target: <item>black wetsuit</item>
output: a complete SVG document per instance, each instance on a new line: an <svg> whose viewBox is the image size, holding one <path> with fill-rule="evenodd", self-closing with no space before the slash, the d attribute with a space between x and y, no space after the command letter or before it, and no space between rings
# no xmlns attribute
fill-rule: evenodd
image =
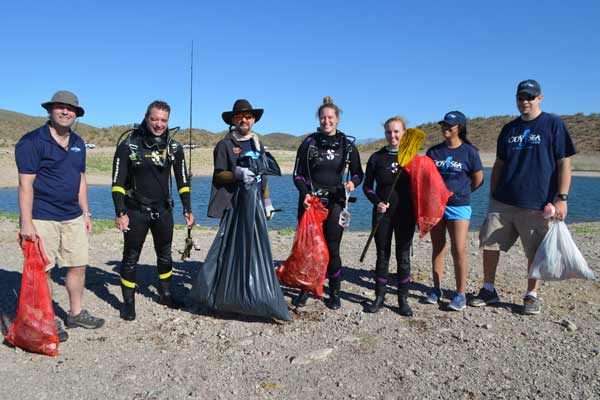
<svg viewBox="0 0 600 400"><path fill-rule="evenodd" d="M388 280L392 235L395 235L396 257L398 268L398 277L400 284L407 284L410 279L410 253L415 227L415 222L411 198L410 181L408 174L402 173L395 187L392 189L397 173L401 168L398 164L398 157L397 152L391 152L384 147L370 156L367 165L363 190L368 199L374 204L372 218L374 227L378 219L377 204L386 201L391 192L388 209L381 219L378 229L374 237L377 249L376 276L378 282L385 284Z"/></svg>
<svg viewBox="0 0 600 400"><path fill-rule="evenodd" d="M129 230L124 233L124 248L120 272L122 285L127 288L135 288L137 264L148 230L151 231L157 256L157 266L160 283L168 283L172 274L172 262L171 249L174 225L172 213L173 203L170 193L170 181L171 167L173 168L179 195L183 205L184 212L191 212L190 182L187 173L183 148L178 142L172 141L167 146L165 133L158 144L146 129L147 125L143 124L118 146L113 161L113 171L112 194L116 216L127 214L129 218Z"/></svg>
<svg viewBox="0 0 600 400"><path fill-rule="evenodd" d="M338 131L334 136L328 136L318 132L307 137L300 146L297 153L294 172L294 182L299 192L298 220L304 212L303 202L306 194L318 195L323 203L329 210L328 216L323 226L330 257L327 273L331 287L333 280L339 288L342 270L342 263L339 251L343 232L343 228L338 224L340 213L344 208L345 194L343 185L346 160L347 158L349 163L350 179L356 188L362 182L363 174L359 153L356 148L344 134Z"/></svg>

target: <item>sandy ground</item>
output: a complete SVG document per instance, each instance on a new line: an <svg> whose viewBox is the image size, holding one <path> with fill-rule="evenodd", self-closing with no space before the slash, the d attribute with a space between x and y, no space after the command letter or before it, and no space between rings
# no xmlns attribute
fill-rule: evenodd
<svg viewBox="0 0 600 400"><path fill-rule="evenodd" d="M430 239L414 239L411 303L416 316L408 319L397 315L396 281L390 282L385 309L376 314L364 314L362 303L373 296L374 247L363 264L357 262L368 233L346 233L342 245L345 280L342 287L342 309L329 311L320 300L312 298L304 309L292 311L293 323L282 323L233 315L198 314L185 310L171 310L157 304L155 261L149 237L138 272L137 319L131 323L119 319L120 290L117 270L123 236L112 229L91 237L91 261L87 271L85 306L94 314L106 318L106 325L98 330L69 329L70 339L60 346L57 358L28 353L5 344L0 347L0 399L265 399L600 399L600 284L596 281L572 281L545 283L540 292L544 310L537 316L521 315L521 298L525 285L524 253L519 244L501 259L497 280L502 302L494 307L468 308L463 312L451 312L445 307L454 294L454 275L450 266L444 281L447 297L439 307L421 303L430 286ZM4 333L14 316L21 275L22 256L15 242L16 223L0 218L0 301ZM174 263L177 294L185 297L214 237L215 230L196 230L194 235L201 247L189 261ZM599 222L569 226L579 247L596 274L600 274ZM477 291L482 279L480 255L475 234L469 234L468 251L470 266L468 292ZM68 304L64 286L65 270L54 270L53 286L58 315L64 317ZM287 259L294 236L270 233L275 262ZM183 244L184 231L177 229L173 252L176 258ZM296 290L284 289L287 302ZM574 324L569 330L560 323L565 319Z"/></svg>

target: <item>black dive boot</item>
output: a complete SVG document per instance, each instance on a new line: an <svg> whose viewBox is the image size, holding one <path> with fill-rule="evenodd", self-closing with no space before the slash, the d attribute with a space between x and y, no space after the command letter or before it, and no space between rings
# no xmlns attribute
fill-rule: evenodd
<svg viewBox="0 0 600 400"><path fill-rule="evenodd" d="M384 304L387 284L383 282L376 281L376 286L375 291L376 297L374 301L370 304L365 305L364 310L369 313L375 313L379 311Z"/></svg>
<svg viewBox="0 0 600 400"><path fill-rule="evenodd" d="M408 291L409 283L400 283L398 286L398 296L399 310L399 314L406 317L410 317L413 316L413 312L408 302Z"/></svg>
<svg viewBox="0 0 600 400"><path fill-rule="evenodd" d="M168 307L172 309L180 309L184 307L184 304L172 295L171 290L171 284L170 280L161 280L158 287L159 297L159 303Z"/></svg>
<svg viewBox="0 0 600 400"><path fill-rule="evenodd" d="M298 308L303 307L307 304L307 301L309 296L309 292L307 291L301 291L299 294L292 299L292 304Z"/></svg>
<svg viewBox="0 0 600 400"><path fill-rule="evenodd" d="M329 309L336 310L341 308L340 290L341 284L341 278L329 278L329 298L324 302Z"/></svg>
<svg viewBox="0 0 600 400"><path fill-rule="evenodd" d="M123 298L123 304L120 313L121 318L127 321L135 320L136 316L135 307L135 298L134 300L135 292L135 288L129 288L125 286L121 285L122 292Z"/></svg>

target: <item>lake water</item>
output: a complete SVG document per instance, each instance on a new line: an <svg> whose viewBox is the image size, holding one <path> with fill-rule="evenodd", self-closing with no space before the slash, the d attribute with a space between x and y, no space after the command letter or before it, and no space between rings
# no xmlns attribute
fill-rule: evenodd
<svg viewBox="0 0 600 400"><path fill-rule="evenodd" d="M600 221L600 178L594 177L583 177L573 176L569 199L568 222ZM274 206L278 208L284 208L283 212L277 213L269 224L272 229L296 228L296 222L298 194L290 175L279 177L269 177L270 190ZM192 182L193 210L198 224L205 226L218 226L218 220L206 217L208 201L210 193L211 177L195 177ZM107 186L89 186L89 193L90 209L96 219L114 219L114 214L111 193L111 188ZM352 216L350 230L359 231L366 231L371 229L371 203L367 200L362 191L362 186L353 193L357 198L357 202L349 205ZM485 216L488 201L490 169L485 169L485 184L472 195L473 216L470 226L472 230L478 230ZM0 189L0 211L18 213L17 193L16 189ZM176 223L184 223L181 214L181 205L177 197L176 202Z"/></svg>

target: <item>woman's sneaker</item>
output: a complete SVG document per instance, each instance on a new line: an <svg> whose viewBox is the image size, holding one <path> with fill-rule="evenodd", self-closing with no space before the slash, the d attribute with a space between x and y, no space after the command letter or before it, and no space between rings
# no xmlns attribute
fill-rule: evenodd
<svg viewBox="0 0 600 400"><path fill-rule="evenodd" d="M436 304L442 299L443 295L443 293L441 289L437 288L433 288L428 295L425 300L426 303L432 304Z"/></svg>
<svg viewBox="0 0 600 400"><path fill-rule="evenodd" d="M102 327L104 323L104 319L93 317L89 312L85 310L81 310L79 314L74 316L68 315L66 323L67 328L73 328L80 327L88 329L94 329Z"/></svg>
<svg viewBox="0 0 600 400"><path fill-rule="evenodd" d="M481 288L478 294L474 297L470 298L469 305L473 307L480 307L497 303L500 301L498 294L496 290L491 291L484 288Z"/></svg>
<svg viewBox="0 0 600 400"><path fill-rule="evenodd" d="M464 295L458 294L457 294L448 306L449 309L456 311L461 311L465 309L466 307L466 299Z"/></svg>
<svg viewBox="0 0 600 400"><path fill-rule="evenodd" d="M541 309L541 305L540 300L536 297L530 296L526 296L523 300L524 307L523 309L523 313L527 315L536 315L540 313Z"/></svg>
<svg viewBox="0 0 600 400"><path fill-rule="evenodd" d="M67 341L67 340L69 336L65 329L64 328L62 320L57 317L55 317L55 321L57 330L57 335L60 343Z"/></svg>

